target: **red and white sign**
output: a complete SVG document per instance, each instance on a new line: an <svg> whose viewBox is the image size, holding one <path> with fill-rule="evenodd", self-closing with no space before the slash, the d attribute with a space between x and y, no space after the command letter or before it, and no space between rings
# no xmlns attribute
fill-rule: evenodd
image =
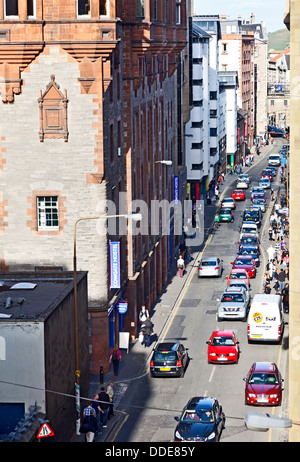
<svg viewBox="0 0 300 462"><path fill-rule="evenodd" d="M37 436L37 438L40 438L54 436L54 433L47 423L44 423L41 427Z"/></svg>

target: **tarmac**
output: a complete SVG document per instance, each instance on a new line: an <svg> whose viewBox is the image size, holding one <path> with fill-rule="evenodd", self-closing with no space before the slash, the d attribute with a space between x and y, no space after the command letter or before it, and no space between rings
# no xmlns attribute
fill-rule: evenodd
<svg viewBox="0 0 300 462"><path fill-rule="evenodd" d="M115 376L112 369L102 377L101 385L99 375L90 375L90 398L99 392L101 386L106 387L110 382L114 382L114 416L109 419L106 428L101 428L101 433L95 435L94 442L112 442L115 434L124 421L125 414L121 409L120 403L132 381L147 373L148 362L154 347L160 340L167 325L171 314L174 309L181 301L186 283L194 268L200 258L206 242L210 234L215 233L214 221L214 217L226 192L234 188L238 174L226 174L223 183L220 188L220 194L218 202L213 198L210 204L204 203L204 238L202 244L197 247L192 247L191 261L186 263L185 272L184 276L180 279L177 268L177 262L176 258L169 269L168 278L168 283L163 289L162 294L158 296L156 303L152 307L150 313L150 317L154 327L154 333L151 337L151 344L148 348L141 344L138 338L130 343L128 352L125 350L121 350L122 357L119 370L118 376ZM250 167L243 167L243 173L247 173L255 165L272 149L272 145L267 145L261 148L261 152L260 156L254 155L254 161ZM85 442L85 434L77 435L75 434L70 442Z"/></svg>

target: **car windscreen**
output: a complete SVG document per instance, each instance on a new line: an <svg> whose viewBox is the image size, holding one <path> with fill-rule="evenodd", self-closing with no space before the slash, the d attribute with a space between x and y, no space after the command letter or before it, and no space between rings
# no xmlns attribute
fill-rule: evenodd
<svg viewBox="0 0 300 462"><path fill-rule="evenodd" d="M247 218L248 220L249 217L254 218L258 217L258 215L257 211L253 210L252 211L248 211L244 212L244 218Z"/></svg>
<svg viewBox="0 0 300 462"><path fill-rule="evenodd" d="M211 345L214 346L234 346L235 344L235 343L232 337L224 336L215 336L212 340Z"/></svg>
<svg viewBox="0 0 300 462"><path fill-rule="evenodd" d="M202 261L201 264L201 266L215 266L213 267L217 266L217 262L215 261Z"/></svg>
<svg viewBox="0 0 300 462"><path fill-rule="evenodd" d="M240 240L241 244L246 244L251 245L249 244L256 245L257 243L257 241L256 237L252 237L248 236L250 237L242 237L241 242Z"/></svg>
<svg viewBox="0 0 300 462"><path fill-rule="evenodd" d="M177 353L174 351L167 351L161 350L163 351L155 351L153 357L153 361L173 361L177 360Z"/></svg>
<svg viewBox="0 0 300 462"><path fill-rule="evenodd" d="M223 294L222 299L221 297L221 302L232 302L234 303L239 302L243 302L244 300L242 295L240 294Z"/></svg>
<svg viewBox="0 0 300 462"><path fill-rule="evenodd" d="M196 410L186 410L183 415L181 420L184 422L201 423L209 423L214 422L214 420L212 412L206 410L198 409Z"/></svg>
<svg viewBox="0 0 300 462"><path fill-rule="evenodd" d="M246 265L250 265L251 263L250 257L249 259L241 259L237 258L235 262L235 265L240 266Z"/></svg>
<svg viewBox="0 0 300 462"><path fill-rule="evenodd" d="M276 374L272 373L252 373L249 379L249 383L254 384L277 384L279 383Z"/></svg>
<svg viewBox="0 0 300 462"><path fill-rule="evenodd" d="M264 200L259 198L255 198L253 201L254 206L256 204L260 205L264 205Z"/></svg>
<svg viewBox="0 0 300 462"><path fill-rule="evenodd" d="M247 279L247 275L244 273L233 273L230 275L230 279Z"/></svg>
<svg viewBox="0 0 300 462"><path fill-rule="evenodd" d="M241 255L256 255L257 253L254 249L250 248L242 248L239 253Z"/></svg>

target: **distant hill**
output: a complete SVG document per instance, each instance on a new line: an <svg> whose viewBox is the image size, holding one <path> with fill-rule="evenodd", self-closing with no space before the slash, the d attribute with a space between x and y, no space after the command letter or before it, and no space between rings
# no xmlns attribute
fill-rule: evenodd
<svg viewBox="0 0 300 462"><path fill-rule="evenodd" d="M273 32L268 34L268 49L279 50L284 50L290 46L290 31L285 28Z"/></svg>

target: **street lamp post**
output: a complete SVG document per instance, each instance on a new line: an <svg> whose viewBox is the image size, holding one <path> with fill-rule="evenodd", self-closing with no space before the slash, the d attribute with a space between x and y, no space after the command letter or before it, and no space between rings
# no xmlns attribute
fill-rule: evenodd
<svg viewBox="0 0 300 462"><path fill-rule="evenodd" d="M83 217L76 220L74 226L74 238L73 261L73 268L74 290L74 308L75 330L75 373L76 381L75 385L76 409L77 416L76 421L76 434L79 435L80 433L79 429L80 427L80 379L79 356L79 340L78 317L78 306L77 283L77 266L76 243L76 233L77 225L80 221L87 220L92 220L114 218L119 218L123 217L128 219L132 219L135 221L140 221L142 218L142 214L137 213L133 214L111 215L103 215L91 217Z"/></svg>

